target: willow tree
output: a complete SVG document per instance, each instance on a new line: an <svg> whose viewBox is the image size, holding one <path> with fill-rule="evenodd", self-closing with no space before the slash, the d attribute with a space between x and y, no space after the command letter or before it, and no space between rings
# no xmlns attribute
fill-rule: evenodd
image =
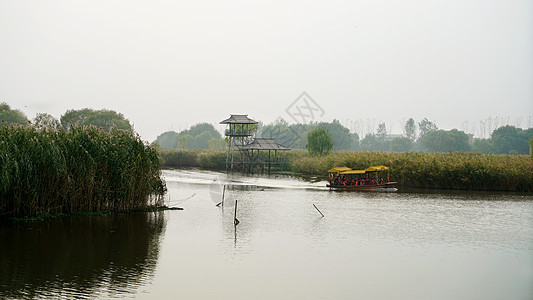
<svg viewBox="0 0 533 300"><path fill-rule="evenodd" d="M322 127L317 128L308 133L307 139L308 141L306 145L306 148L310 154L315 155L327 155L331 150L333 146L333 141L330 132L326 129Z"/></svg>

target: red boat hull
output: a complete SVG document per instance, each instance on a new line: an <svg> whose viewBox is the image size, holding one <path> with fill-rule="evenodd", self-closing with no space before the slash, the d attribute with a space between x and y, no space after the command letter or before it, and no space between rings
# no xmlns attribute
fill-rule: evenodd
<svg viewBox="0 0 533 300"><path fill-rule="evenodd" d="M367 190L380 189L384 189L395 188L396 183L398 182L390 182L381 184L359 185L337 185L327 184L326 186L332 189L343 190Z"/></svg>

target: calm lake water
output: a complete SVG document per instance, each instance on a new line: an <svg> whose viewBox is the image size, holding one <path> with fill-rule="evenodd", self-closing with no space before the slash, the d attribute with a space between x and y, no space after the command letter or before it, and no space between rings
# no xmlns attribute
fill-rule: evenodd
<svg viewBox="0 0 533 300"><path fill-rule="evenodd" d="M313 182L287 177L250 177L197 170L164 170L168 188L167 205L184 208L184 210L153 213L138 213L110 216L62 218L30 223L0 223L0 298L88 298L189 299L533 299L533 195L503 193L400 191L391 193L375 192L332 192L324 188L325 182ZM239 225L233 226L236 201ZM225 183L224 207L214 206L221 201ZM321 216L313 204L326 216Z"/></svg>

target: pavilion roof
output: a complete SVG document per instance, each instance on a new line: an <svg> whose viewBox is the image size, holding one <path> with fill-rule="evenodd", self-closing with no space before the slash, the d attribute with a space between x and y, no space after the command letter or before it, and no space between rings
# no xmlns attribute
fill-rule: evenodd
<svg viewBox="0 0 533 300"><path fill-rule="evenodd" d="M290 150L290 148L288 148L277 143L274 139L268 138L255 138L251 143L241 147L240 150Z"/></svg>
<svg viewBox="0 0 533 300"><path fill-rule="evenodd" d="M257 124L258 122L247 117L247 115L236 115L232 114L229 118L220 122L220 124Z"/></svg>

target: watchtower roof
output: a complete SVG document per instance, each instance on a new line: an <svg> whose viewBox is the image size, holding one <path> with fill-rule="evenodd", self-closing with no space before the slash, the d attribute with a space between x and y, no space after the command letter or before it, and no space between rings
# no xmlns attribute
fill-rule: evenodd
<svg viewBox="0 0 533 300"><path fill-rule="evenodd" d="M241 147L240 150L290 150L290 148L288 148L277 143L274 139L268 138L255 138L252 143L246 145Z"/></svg>
<svg viewBox="0 0 533 300"><path fill-rule="evenodd" d="M247 117L247 115L234 115L232 114L229 118L220 122L220 124L257 124L258 122Z"/></svg>

